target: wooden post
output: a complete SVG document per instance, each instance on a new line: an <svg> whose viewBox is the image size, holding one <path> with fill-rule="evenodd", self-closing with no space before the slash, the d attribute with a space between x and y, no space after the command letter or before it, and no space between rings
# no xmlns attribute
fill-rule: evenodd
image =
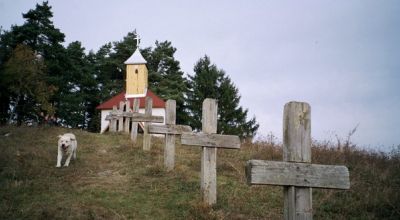
<svg viewBox="0 0 400 220"><path fill-rule="evenodd" d="M116 132L117 128L117 120L115 118L111 118L110 123L110 132ZM112 114L117 112L117 107L115 104L113 107Z"/></svg>
<svg viewBox="0 0 400 220"><path fill-rule="evenodd" d="M217 199L216 164L217 148L223 148L240 149L240 140L238 136L228 135L223 135L215 134L217 131L217 102L213 99L205 99L203 103L202 111L202 133L182 133L181 140L182 145L202 146L201 173L201 188L204 202L209 205L215 204Z"/></svg>
<svg viewBox="0 0 400 220"><path fill-rule="evenodd" d="M118 132L124 131L123 130L123 123L124 119L123 117L119 117L118 122ZM119 112L122 113L124 109L124 102L122 101L120 101L119 106Z"/></svg>
<svg viewBox="0 0 400 220"><path fill-rule="evenodd" d="M311 117L310 119L311 111L310 107L307 103L293 102L289 102L284 106L283 129L283 160L290 162L300 162L311 163ZM290 187L284 187L284 219L299 219L312 220L312 188L288 186Z"/></svg>
<svg viewBox="0 0 400 220"><path fill-rule="evenodd" d="M202 147L201 170L201 187L203 195L204 201L209 204L215 204L217 199L216 190L216 164L217 148ZM217 133L217 104L215 99L206 99L203 101L202 112L202 131L207 134L213 133Z"/></svg>
<svg viewBox="0 0 400 220"><path fill-rule="evenodd" d="M143 145L143 150L148 151L151 149L151 134L149 134L149 124L151 124L151 122L145 122L144 125ZM145 104L145 115L147 116L151 116L152 114L152 98L150 97L146 97Z"/></svg>
<svg viewBox="0 0 400 220"><path fill-rule="evenodd" d="M311 128L310 107L307 103L291 102L286 104L284 108L283 127L283 162L271 161L251 160L247 162L246 169L247 180L249 184L258 184L277 185L284 186L284 219L287 220L301 219L308 220L312 219L312 194L311 187L342 189L350 189L349 173L347 168L343 166L321 165L311 164Z"/></svg>
<svg viewBox="0 0 400 220"><path fill-rule="evenodd" d="M130 119L129 117L125 117L124 122L125 127L124 128L125 133L128 133L129 135L130 123ZM131 101L127 100L125 102L125 112L131 112L130 107L130 102Z"/></svg>
<svg viewBox="0 0 400 220"><path fill-rule="evenodd" d="M164 163L167 170L168 171L173 170L174 168L175 154L175 135L173 134L166 134L165 137L165 142L164 159ZM175 125L176 123L176 101L174 100L167 100L166 105L166 125Z"/></svg>
<svg viewBox="0 0 400 220"><path fill-rule="evenodd" d="M134 142L132 143L136 143L138 131L138 122L132 121L131 132L131 140ZM133 107L132 112L134 113L138 113L139 111L140 99L135 98L133 102Z"/></svg>
<svg viewBox="0 0 400 220"><path fill-rule="evenodd" d="M174 169L175 159L175 142L176 136L185 133L192 132L192 128L190 126L182 125L176 125L176 100L167 100L166 105L166 125L152 125L154 124L149 125L149 133L160 134L164 134L165 136L164 162L167 171L170 171Z"/></svg>

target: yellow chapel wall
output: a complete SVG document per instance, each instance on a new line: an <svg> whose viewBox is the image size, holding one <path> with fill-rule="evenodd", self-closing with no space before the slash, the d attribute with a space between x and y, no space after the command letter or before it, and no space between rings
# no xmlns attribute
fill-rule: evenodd
<svg viewBox="0 0 400 220"><path fill-rule="evenodd" d="M127 75L126 80L126 94L130 95L139 94L144 94L146 89L148 86L148 72L147 68L145 64L135 64L137 65L128 64L126 68ZM136 68L138 71L138 73L135 73Z"/></svg>

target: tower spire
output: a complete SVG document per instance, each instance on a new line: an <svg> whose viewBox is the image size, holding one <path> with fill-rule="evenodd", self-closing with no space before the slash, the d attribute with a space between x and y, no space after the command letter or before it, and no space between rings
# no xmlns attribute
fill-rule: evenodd
<svg viewBox="0 0 400 220"><path fill-rule="evenodd" d="M147 61L144 58L140 52L140 37L137 33L135 28L134 33L134 40L136 40L136 47L135 52L123 63L126 64L126 89L125 98L130 98L145 97L147 93L148 83L148 71L146 65Z"/></svg>

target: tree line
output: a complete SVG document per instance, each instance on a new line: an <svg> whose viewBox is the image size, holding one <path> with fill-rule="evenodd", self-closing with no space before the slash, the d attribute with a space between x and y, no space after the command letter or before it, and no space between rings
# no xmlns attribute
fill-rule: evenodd
<svg viewBox="0 0 400 220"><path fill-rule="evenodd" d="M34 124L53 123L60 126L85 129L91 131L100 131L100 116L96 106L120 92L124 89L125 66L123 62L133 53L136 48L135 32L129 32L122 40L106 43L96 52L91 51L87 53L79 40L64 46L65 34L55 27L52 21L53 14L49 2L43 2L22 15L25 21L22 25L12 25L9 31L0 29L0 124ZM194 129L201 130L201 109L202 101L206 98L214 98L218 100L218 133L238 135L243 138L254 136L259 126L255 118L248 119L248 110L240 106L240 97L238 89L227 74L211 62L210 58L206 55L198 60L194 66L194 73L186 77L174 55L176 50L170 41L156 41L155 46L141 49L142 54L146 60L149 73L149 89L159 96L164 99L174 99L177 103L177 123L191 125Z"/></svg>

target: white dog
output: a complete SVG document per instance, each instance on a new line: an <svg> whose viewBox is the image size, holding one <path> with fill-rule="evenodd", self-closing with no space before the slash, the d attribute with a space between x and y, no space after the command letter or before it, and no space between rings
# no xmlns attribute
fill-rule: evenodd
<svg viewBox="0 0 400 220"><path fill-rule="evenodd" d="M67 156L67 158L64 165L66 167L69 165L70 161L70 160L72 156L76 159L77 144L77 141L75 135L71 133L67 133L63 135L59 135L58 146L57 166L55 167L61 167L61 161L63 156Z"/></svg>

